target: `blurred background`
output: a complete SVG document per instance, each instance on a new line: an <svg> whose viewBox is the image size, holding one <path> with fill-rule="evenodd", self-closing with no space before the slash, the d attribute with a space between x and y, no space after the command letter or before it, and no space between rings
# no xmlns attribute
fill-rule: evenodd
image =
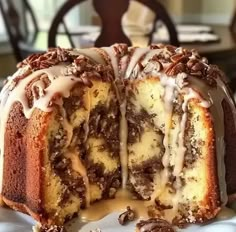
<svg viewBox="0 0 236 232"><path fill-rule="evenodd" d="M45 51L49 47L59 46L64 47L78 47L83 48L91 46L107 46L117 42L125 42L131 45L147 46L148 44L161 42L196 49L211 62L219 65L226 73L232 89L235 90L234 88L236 77L236 0L159 0L92 0L42 0L38 1L32 0L0 0L0 80L4 80L7 76L12 74L16 69L16 64L21 60L30 54Z"/></svg>

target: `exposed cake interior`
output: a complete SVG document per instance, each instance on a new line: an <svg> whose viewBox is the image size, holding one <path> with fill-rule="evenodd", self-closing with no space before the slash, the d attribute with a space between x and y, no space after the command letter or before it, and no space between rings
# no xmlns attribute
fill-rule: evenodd
<svg viewBox="0 0 236 232"><path fill-rule="evenodd" d="M16 124L18 119L9 113L16 101L22 105L21 114L25 121L27 133L20 136L21 150L26 149L26 157L31 153L31 160L40 158L37 170L40 180L40 184L36 191L32 185L20 195L27 199L16 206L18 195L9 194L9 186L3 181L5 176L10 175L12 179L23 178L20 172L13 170L10 174L4 168L10 158L5 161L2 154L1 159L3 174L1 182L1 193L5 202L14 207L28 212L41 222L49 224L62 224L82 210L82 216L88 207L99 216L102 210L109 213L116 210L122 210L129 205L140 215L145 215L164 218L173 223L182 223L201 222L214 217L225 202L226 193L224 176L219 176L217 168L224 158L223 146L217 146L215 141L224 139L224 129L216 127L216 119L224 117L221 103L225 98L230 106L234 107L222 82L219 71L215 70L218 76L209 76L212 68L194 53L170 47L159 46L146 49L136 48L128 48L123 45L116 45L112 47L95 50L54 50L55 54L62 52L65 57L59 57L53 64L34 70L30 60L22 64L23 77L18 73L8 82L2 93L1 109L5 111L5 117L1 118L1 133L5 139L19 135L19 131L2 132L9 120ZM1 152L10 152L1 138ZM39 195L39 201L30 195L34 190ZM199 72L203 70L207 73L199 77ZM22 181L30 182L27 175ZM214 102L216 94L219 101ZM201 78L208 74L208 79ZM26 88L27 100L24 94ZM31 208L34 201L36 206Z"/></svg>
<svg viewBox="0 0 236 232"><path fill-rule="evenodd" d="M179 213L187 217L189 212L198 212L201 207L201 204L206 206L205 197L210 194L208 188L211 188L210 184L214 172L207 167L213 164L209 160L209 153L213 153L213 125L211 116L207 109L208 103L202 100L200 96L195 92L185 94L176 94L170 99L172 92L167 92L166 88L160 82L159 78L151 78L144 80L131 82L128 100L128 109L127 113L129 137L128 136L129 179L131 186L142 199L150 200L156 203L152 207L154 212L156 211L159 216L164 216L170 218ZM193 94L193 99L189 94Z"/></svg>
<svg viewBox="0 0 236 232"><path fill-rule="evenodd" d="M45 154L45 159L47 163L49 157L50 168L53 176L57 177L56 184L51 182L51 187L48 192L48 198L45 202L53 202L48 207L49 211L53 209L52 214L56 209L60 215L63 208L66 215L61 215L63 219L69 212L65 209L67 206L72 213L78 212L80 208L85 208L95 201L102 199L111 198L115 196L115 194L121 183L119 155L119 108L114 89L110 82L103 82L96 79L92 81L92 87L86 87L80 84L75 86L71 93L70 97L64 98L62 106L58 107L52 117L48 129L48 153ZM54 187L59 184L59 189ZM55 197L51 197L54 191Z"/></svg>

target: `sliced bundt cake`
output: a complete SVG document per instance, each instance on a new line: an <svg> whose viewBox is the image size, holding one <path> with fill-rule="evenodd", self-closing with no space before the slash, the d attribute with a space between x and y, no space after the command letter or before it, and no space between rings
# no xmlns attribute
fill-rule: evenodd
<svg viewBox="0 0 236 232"><path fill-rule="evenodd" d="M41 223L47 225L61 225L66 221L87 208L99 215L101 211L112 212L130 205L137 215L148 215L154 218L163 218L175 224L202 222L215 217L221 208L227 201L227 192L232 196L235 192L236 181L234 169L231 164L235 159L235 138L224 133L230 130L231 135L235 133L235 106L221 74L218 68L208 64L206 59L200 57L196 52L170 46L154 45L148 48L129 48L121 43L111 47L84 49L51 49L46 53L29 57L20 64L17 72L9 78L1 93L0 141L1 157L0 193L5 204L15 209L28 213ZM88 221L90 212L85 210Z"/></svg>

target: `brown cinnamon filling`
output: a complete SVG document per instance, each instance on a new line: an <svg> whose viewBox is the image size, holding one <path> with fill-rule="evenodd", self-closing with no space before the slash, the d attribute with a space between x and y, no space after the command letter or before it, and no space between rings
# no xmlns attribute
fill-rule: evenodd
<svg viewBox="0 0 236 232"><path fill-rule="evenodd" d="M83 177L79 175L80 174L72 170L71 160L64 157L63 154L58 151L53 150L55 151L49 154L51 154L50 159L52 167L57 175L59 176L64 187L64 189L61 195L59 205L64 205L68 200L70 196L70 194L76 195L82 199L81 208L85 207L85 197L86 188L84 182Z"/></svg>
<svg viewBox="0 0 236 232"><path fill-rule="evenodd" d="M86 145L84 143L84 137L86 132L85 131L85 122L82 122L79 127L75 127L73 130L73 135L72 140L70 146L70 147L74 148L79 151L79 154L78 154L80 158L83 162L85 161L86 153Z"/></svg>
<svg viewBox="0 0 236 232"><path fill-rule="evenodd" d="M136 198L142 199L149 200L154 190L153 186L155 174L164 168L162 162L162 157L164 153L164 148L163 144L157 141L156 146L161 149L161 154L156 154L151 158L139 164L132 164L132 167L129 167L129 172L130 178L129 187L133 193L138 197ZM140 112L135 112L134 105L129 100L127 103L127 111L126 116L128 123L128 144L131 145L141 141L142 134L144 133L144 127L148 127L155 128L154 121L153 123L153 118L156 117L156 114L149 114L145 109L141 109ZM133 93L130 89L129 93L133 99L132 93ZM155 130L157 134L161 133L159 130ZM130 155L132 151L129 151Z"/></svg>
<svg viewBox="0 0 236 232"><path fill-rule="evenodd" d="M129 171L132 182L129 183L129 187L132 192L136 195L138 199L142 199L149 200L154 190L153 187L154 178L156 173L163 169L163 166L161 161L161 157L156 156L138 165L133 166Z"/></svg>
<svg viewBox="0 0 236 232"><path fill-rule="evenodd" d="M154 190L153 186L154 176L153 174L145 173L130 173L130 179L129 188L134 194L138 199L146 200L150 200L150 198ZM132 180L132 184L131 182Z"/></svg>
<svg viewBox="0 0 236 232"><path fill-rule="evenodd" d="M53 169L60 178L64 186L64 189L61 195L60 204L62 205L67 202L71 194L78 196L82 200L81 207L84 208L86 204L86 188L83 177L78 173L73 170L71 160L64 155L67 149L76 151L77 149L79 158L86 168L89 181L89 183L97 184L102 191L102 198L105 199L114 197L121 184L121 174L119 168L111 172L107 173L103 164L96 164L89 160L89 148L86 148L85 135L85 122L81 123L79 127L73 128L73 136L69 147L65 149L65 145L67 141L67 132L62 125L62 118L59 111L55 119L60 125L60 126L56 133L50 136L49 146L50 160ZM89 119L89 132L88 136L100 137L104 138L105 143L101 149L105 149L112 153L112 156L119 156L119 119L119 111L117 102L112 100L108 107L98 105L91 113ZM63 102L69 116L82 106L81 96L73 96Z"/></svg>
<svg viewBox="0 0 236 232"><path fill-rule="evenodd" d="M162 170L164 168L162 162L162 155L159 155L159 154L145 161L140 164L134 165L132 167L132 172L135 173L140 173L153 174L157 172L158 171Z"/></svg>
<svg viewBox="0 0 236 232"><path fill-rule="evenodd" d="M150 199L151 195L154 191L153 187L154 179L156 173L161 171L164 168L162 162L162 155L156 155L150 159L147 160L141 163L142 164L135 165L129 168L130 177L131 181L129 183L129 187L134 194L140 199L144 199L146 200ZM162 154L163 154L164 150L162 150Z"/></svg>
<svg viewBox="0 0 236 232"><path fill-rule="evenodd" d="M83 178L79 173L74 171L72 167L71 160L64 155L65 150L65 146L67 139L67 132L61 124L60 125L59 129L55 135L51 135L49 142L49 159L52 167L56 174L59 176L64 187L64 189L61 195L59 204L64 205L68 200L71 194L78 196L82 199L81 206L82 208L85 207L86 189ZM73 136L72 141L76 139L74 137L78 136L77 143L80 148L80 153L77 154L83 156L81 147L83 147L81 140L84 138L79 136L83 133L83 123L79 128L75 128ZM59 124L61 121L61 117L59 112L55 118Z"/></svg>
<svg viewBox="0 0 236 232"><path fill-rule="evenodd" d="M75 87L74 90L72 92L70 97L63 100L63 106L65 109L67 113L68 118L69 117L77 110L83 107L84 107L83 97L84 91L83 89L79 88L78 89L78 85L76 89Z"/></svg>
<svg viewBox="0 0 236 232"><path fill-rule="evenodd" d="M97 106L91 111L89 121L89 136L92 136L96 138L104 138L104 142L105 142L103 147L101 147L101 150L108 150L112 156L117 157L119 156L120 145L119 136L119 110L117 102L113 100L111 100L108 107L104 105L99 105Z"/></svg>
<svg viewBox="0 0 236 232"><path fill-rule="evenodd" d="M104 165L100 163L99 165L98 163L94 164L91 160L87 162L86 161L86 166L88 178L90 183L92 183L97 184L102 191L102 198L105 199L112 198L116 195L115 194L120 187L121 185L121 176L120 169L116 169L114 172L110 172L106 173L105 171L105 167Z"/></svg>
<svg viewBox="0 0 236 232"><path fill-rule="evenodd" d="M186 124L185 135L185 144L186 150L184 160L184 167L189 168L191 168L195 161L200 157L201 157L201 148L204 144L204 141L197 139L194 138L194 127L191 123L190 120L187 120ZM189 114L188 118L191 118L190 112L187 114Z"/></svg>
<svg viewBox="0 0 236 232"><path fill-rule="evenodd" d="M139 113L135 112L134 107L131 102L127 102L127 107L126 116L128 123L128 144L133 144L139 141L140 141L142 133L144 132L144 128L143 127L145 123L154 127L153 118L157 115L155 114L148 114L148 113L145 109L141 109Z"/></svg>

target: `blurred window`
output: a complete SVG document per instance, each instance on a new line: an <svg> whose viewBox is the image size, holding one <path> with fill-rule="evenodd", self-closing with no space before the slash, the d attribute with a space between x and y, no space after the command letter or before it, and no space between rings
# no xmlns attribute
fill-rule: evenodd
<svg viewBox="0 0 236 232"><path fill-rule="evenodd" d="M38 1L32 0L28 0L34 11L40 30L42 30L47 31L50 27L52 20L60 6L67 0L42 0ZM75 7L66 17L65 19L67 23L69 26L78 25L80 20L79 17L79 7Z"/></svg>
<svg viewBox="0 0 236 232"><path fill-rule="evenodd" d="M1 11L0 13L0 35L2 35L6 33L5 28L5 27L2 16Z"/></svg>
<svg viewBox="0 0 236 232"><path fill-rule="evenodd" d="M0 14L0 44L2 42L6 42L8 39L6 31L5 26L2 15L1 11Z"/></svg>
<svg viewBox="0 0 236 232"><path fill-rule="evenodd" d="M36 18L40 30L47 30L50 26L50 24L53 18L55 13L58 8L64 1L65 0L42 0L38 1L32 0L28 0L28 1L32 8ZM26 15L27 19L30 16ZM33 25L28 25L31 26Z"/></svg>

